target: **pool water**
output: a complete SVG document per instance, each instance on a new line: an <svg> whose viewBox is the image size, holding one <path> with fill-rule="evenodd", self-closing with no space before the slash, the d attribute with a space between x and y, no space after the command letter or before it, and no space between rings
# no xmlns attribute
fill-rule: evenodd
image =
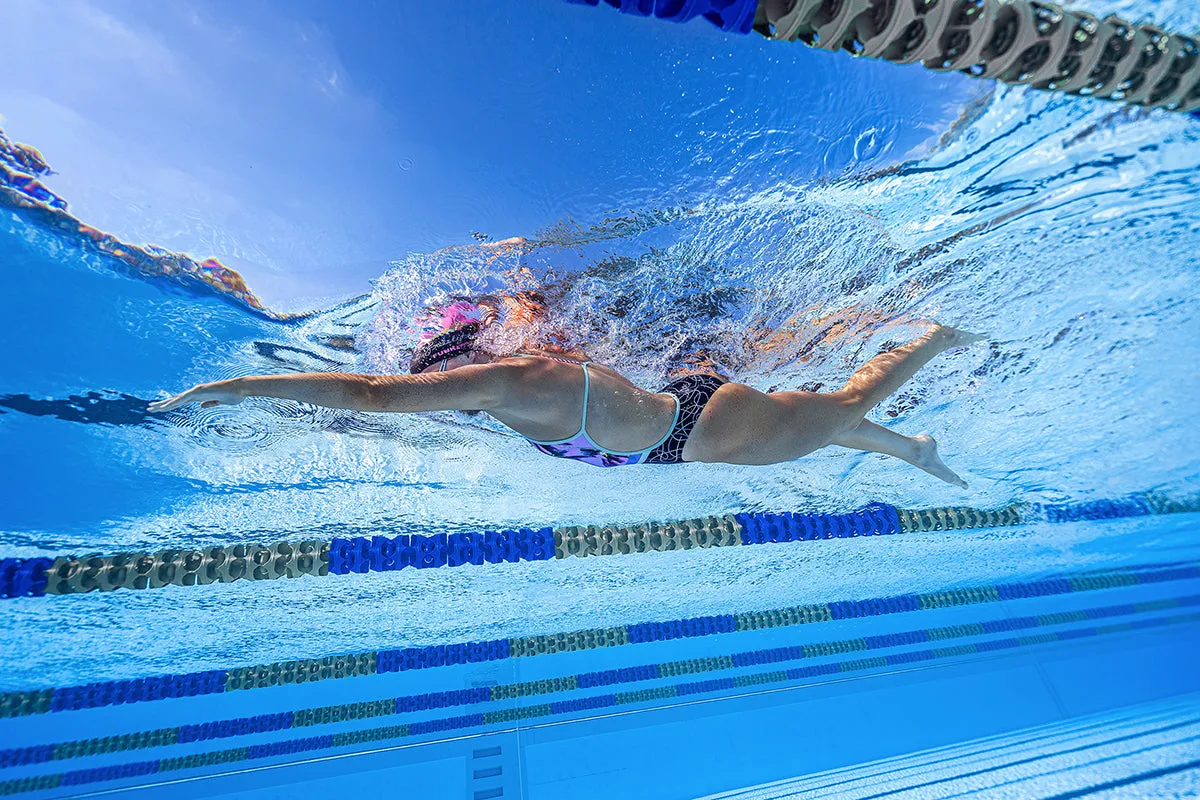
<svg viewBox="0 0 1200 800"><path fill-rule="evenodd" d="M1200 486L1197 248L1200 244L1200 122L1186 117L905 72L858 111L829 106L819 125L794 106L728 122L662 191L614 178L615 203L564 198L572 216L545 211L518 252L468 244L391 253L365 291L286 314L210 266L164 272L168 251L130 261L69 224L72 200L7 184L0 222L6 361L0 380L0 462L4 463L0 558L193 549L249 543L637 523L761 512L845 512L877 501L902 508L1048 506L1143 495L1194 498ZM171 675L214 675L298 660L370 658L368 674L128 702L129 694L0 720L0 791L38 798L94 795L312 797L372 791L407 797L719 797L1186 796L1200 793L1199 517L1193 512L1061 522L1031 513L1021 525L619 555L5 600L0 646L2 696ZM860 363L935 319L990 333L988 345L942 355L872 416L906 434L930 431L972 488L952 488L882 457L830 450L794 463L755 469L715 465L602 470L541 456L497 423L461 414L371 415L268 401L149 417L145 403L198 381L243 374L320 370L396 373L411 353L413 314L448 294L533 290L551 300L544 332L652 386L681 363L706 363L760 389L836 387ZM507 644L462 663L377 670L380 654L483 642ZM1186 3L1108 4L1103 8L1188 29L1200 28L1200 11ZM601 630L610 638L570 652L518 653L512 641ZM771 131L805 129L840 131L820 153L781 148ZM766 76L812 63L755 45L739 54ZM625 36L623 17L570 8L561 19ZM770 92L735 70L718 77L766 108ZM855 80L860 64L842 58L823 68L826 80ZM917 112L938 117L923 145L905 127ZM908 81L915 89L906 111L886 106ZM746 623L761 611L787 624Z"/></svg>

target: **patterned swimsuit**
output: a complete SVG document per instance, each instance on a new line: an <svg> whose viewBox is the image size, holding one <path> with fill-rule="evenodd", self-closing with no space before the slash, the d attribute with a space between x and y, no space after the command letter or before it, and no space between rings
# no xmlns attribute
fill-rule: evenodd
<svg viewBox="0 0 1200 800"><path fill-rule="evenodd" d="M711 395L727 381L715 375L691 375L672 381L660 391L669 394L676 399L676 412L673 424L663 439L647 448L633 452L617 452L606 450L595 443L586 431L588 398L590 389L589 362L577 362L552 356L537 354L566 364L577 364L583 368L585 381L581 426L576 434L565 439L553 441L539 441L527 438L536 449L548 455L576 460L599 467L612 467L643 463L666 464L681 463L684 446Z"/></svg>

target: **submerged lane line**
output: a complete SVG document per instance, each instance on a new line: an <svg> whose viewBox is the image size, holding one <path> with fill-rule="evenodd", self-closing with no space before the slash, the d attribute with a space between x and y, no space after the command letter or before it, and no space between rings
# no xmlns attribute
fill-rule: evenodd
<svg viewBox="0 0 1200 800"><path fill-rule="evenodd" d="M88 798L234 776L310 764L322 763L442 744L466 741L539 729L549 729L570 725L689 707L695 707L760 696L788 693L810 688L856 682L874 678L919 673L944 668L946 664L929 664L919 666L861 675L830 679L793 686L778 687L730 695L692 700L639 709L632 709L565 720L540 722L518 727L497 729L492 731L448 737L439 739L381 747L341 754L335 754L195 776L156 781L151 783L97 790L70 795L71 798ZM976 663L989 660L985 658L963 659L957 663ZM1073 720L1063 720L1052 726L1059 727L1072 725ZM902 760L906 756L896 756L884 761ZM1158 720L1146 718L1148 724L1157 724ZM987 739L1002 739L1005 735L1001 734ZM1038 730L1047 729L1052 725L1039 726Z"/></svg>
<svg viewBox="0 0 1200 800"><path fill-rule="evenodd" d="M810 659L861 651L887 649L918 644L1199 606L1200 595L1187 595L1155 601L1099 607L1026 617L1007 617L981 622L798 645L739 652L721 656L647 664L488 687L443 691L318 707L126 733L111 736L0 750L0 768L64 760L104 753L125 752L270 731L296 729L464 705L471 705L613 685L736 669L754 665Z"/></svg>
<svg viewBox="0 0 1200 800"><path fill-rule="evenodd" d="M0 795L6 795L214 765L321 749L362 744L367 742L465 727L478 727L607 706L650 702L695 692L707 692L792 681L825 674L854 671L980 654L1168 626L1200 622L1200 612L1190 614L1156 618L1029 637L992 640L951 648L935 648L898 654L895 658L862 659L821 666L740 676L736 679L670 685L655 689L585 698L575 709L554 707L568 704L548 704L425 722L235 748L187 756L87 769L0 782ZM599 698L607 701L601 705L595 703Z"/></svg>
<svg viewBox="0 0 1200 800"><path fill-rule="evenodd" d="M66 711L171 698L429 668L454 664L474 663L761 629L1057 595L1200 578L1200 561L1166 569L1133 568L1105 573L1068 573L1041 580L980 586L862 600L845 600L765 611L623 625L606 628L492 640L375 651L179 675L169 675L0 694L0 718Z"/></svg>

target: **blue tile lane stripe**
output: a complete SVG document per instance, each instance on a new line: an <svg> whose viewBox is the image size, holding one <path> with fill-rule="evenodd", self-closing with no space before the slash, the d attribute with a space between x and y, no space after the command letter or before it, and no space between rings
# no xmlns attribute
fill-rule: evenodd
<svg viewBox="0 0 1200 800"><path fill-rule="evenodd" d="M704 636L735 631L739 620L778 616L775 626L900 613L924 609L1067 593L1200 577L1200 566L1190 565L1158 570L1132 569L1098 575L1086 573L1031 582L1000 584L886 598L831 602L801 609L810 615L797 614L795 609L636 624L598 631L583 631L543 636L407 648L331 658L338 659L375 658L374 674L455 664L486 662L561 650L560 642L577 642L577 649ZM18 716L49 711L65 711L149 701L169 697L195 696L254 686L229 683L246 672L245 668L97 683L0 695L0 716ZM315 681L321 676L305 675L287 682L276 675L272 684ZM281 671L283 664L249 668L258 672ZM599 642L598 634L611 634L611 641Z"/></svg>
<svg viewBox="0 0 1200 800"><path fill-rule="evenodd" d="M554 680L492 688L484 687L419 694L368 703L374 707L367 714L353 713L360 704L350 704L165 728L140 734L147 744L127 746L125 750L142 749L160 744L186 743L370 717L484 703L509 698L640 682L684 674L694 674L837 655L855 651L874 650L1071 623L1200 606L1200 593L1136 604L1122 604L1037 616L998 619L965 625L905 631L884 635L742 652L716 658L639 665L618 669L581 673ZM0 751L0 767L62 760L96 751L85 741ZM924 657L918 652L887 655L888 663L903 663ZM727 678L692 684L689 692L711 691L702 686L726 687ZM1072 638L1076 631L1058 631L1059 638ZM596 707L602 707L606 702L595 698ZM551 705L563 707L564 700Z"/></svg>
<svg viewBox="0 0 1200 800"><path fill-rule="evenodd" d="M0 782L0 795L13 794L39 788L54 788L178 770L206 763L228 763L351 745L360 743L461 730L619 705L645 703L665 699L842 674L1018 648L1180 624L1200 622L1200 612L1168 617L1158 617L1056 633L1052 632L1025 639L1015 637L890 655L882 658L849 660L731 678L677 683L653 689L623 693L615 693L503 711L471 714L361 731L291 740L202 754L198 756L137 762L129 764L74 771L41 777L42 786L31 786L27 779Z"/></svg>

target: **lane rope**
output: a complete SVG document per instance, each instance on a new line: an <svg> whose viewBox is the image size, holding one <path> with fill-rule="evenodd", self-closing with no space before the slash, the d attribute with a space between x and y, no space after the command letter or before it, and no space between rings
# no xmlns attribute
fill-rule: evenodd
<svg viewBox="0 0 1200 800"><path fill-rule="evenodd" d="M1101 18L1081 9L1070 9L1042 0L845 0L836 4L821 0L698 0L682 4L676 0L606 0L625 14L684 22L700 17L729 33L747 34L752 30L771 40L802 43L811 48L904 65L918 63L937 72L957 71L970 76L1038 89L1187 113L1200 110L1200 46L1195 35L1171 32L1150 23L1133 24L1114 14ZM566 0L573 3L596 6L599 0Z"/></svg>
<svg viewBox="0 0 1200 800"><path fill-rule="evenodd" d="M797 625L1136 586L1200 578L1200 562L1180 562L1174 565L1136 567L1100 572L1074 572L1034 581L994 584L860 600L842 600L769 610L622 625L605 628L364 652L193 673L99 682L86 685L0 693L0 717L16 717L267 687L525 657Z"/></svg>
<svg viewBox="0 0 1200 800"><path fill-rule="evenodd" d="M1189 614L1151 618L1024 637L1011 637L949 647L929 648L877 657L748 674L730 678L670 684L652 689L598 695L570 700L331 734L251 745L204 753L36 776L0 782L0 796L149 775L370 743L557 716L562 714L672 699L683 696L750 687L760 687L835 674L843 674L1023 648L1055 643L1200 622L1200 612Z"/></svg>
<svg viewBox="0 0 1200 800"><path fill-rule="evenodd" d="M982 622L929 628L800 645L759 649L719 656L654 663L567 675L553 678L483 687L424 693L154 729L95 738L0 750L0 768L11 767L274 731L302 728L458 706L471 705L682 676L724 671L772 663L796 661L871 650L891 649L910 645L951 640L1200 606L1200 593L1170 598L1022 617L1003 617ZM1060 638L1071 634L1059 631Z"/></svg>
<svg viewBox="0 0 1200 800"><path fill-rule="evenodd" d="M1051 524L1200 511L1200 495L1174 497L1154 491L1126 497L1060 504L1012 504L992 511L967 507L938 507L912 510L876 502L847 513L751 512L670 522L649 522L626 525L544 527L428 535L375 536L276 542L272 544L238 544L197 549L167 549L155 553L137 552L0 559L0 597L9 598L78 594L96 591L157 589L169 586L206 586L210 584L380 572L591 557L891 535L919 532L971 530L1042 522Z"/></svg>

